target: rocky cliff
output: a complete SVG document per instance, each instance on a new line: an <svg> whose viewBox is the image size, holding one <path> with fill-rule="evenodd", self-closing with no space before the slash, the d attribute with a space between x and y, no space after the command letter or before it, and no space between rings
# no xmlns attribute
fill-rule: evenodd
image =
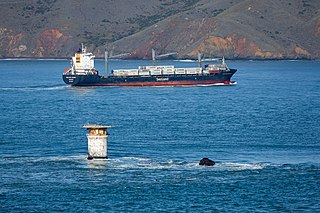
<svg viewBox="0 0 320 213"><path fill-rule="evenodd" d="M108 48L111 54L130 53L126 56L133 58L149 58L153 47L160 54L171 52L177 52L177 57L182 58L196 57L198 51L202 52L208 57L219 57L223 55L229 58L247 58L270 59L297 58L320 59L320 1L316 0L227 0L151 0L147 1L141 0L108 0L104 1L94 0L87 1L83 0L31 0L19 1L1 0L0 7L2 18L0 25L0 57L69 57L79 48L79 44L83 42L99 56L103 56L104 48Z"/></svg>

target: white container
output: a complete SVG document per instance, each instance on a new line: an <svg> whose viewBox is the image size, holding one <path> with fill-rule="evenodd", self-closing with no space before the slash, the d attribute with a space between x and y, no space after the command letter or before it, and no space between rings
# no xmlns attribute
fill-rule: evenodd
<svg viewBox="0 0 320 213"><path fill-rule="evenodd" d="M162 71L163 75L167 75L174 74L174 69L167 69Z"/></svg>
<svg viewBox="0 0 320 213"><path fill-rule="evenodd" d="M155 70L151 70L150 73L152 75L161 75L162 74L161 70L157 69Z"/></svg>
<svg viewBox="0 0 320 213"><path fill-rule="evenodd" d="M196 74L196 69L192 68L187 68L186 71L187 74Z"/></svg>
<svg viewBox="0 0 320 213"><path fill-rule="evenodd" d="M113 70L113 75L116 76L120 76L120 70Z"/></svg>
<svg viewBox="0 0 320 213"><path fill-rule="evenodd" d="M186 69L184 68L178 68L175 70L175 74L185 74L186 73Z"/></svg>
<svg viewBox="0 0 320 213"><path fill-rule="evenodd" d="M146 70L139 70L139 76L143 76L150 75L150 71Z"/></svg>
<svg viewBox="0 0 320 213"><path fill-rule="evenodd" d="M196 74L201 74L202 72L202 68L196 68Z"/></svg>
<svg viewBox="0 0 320 213"><path fill-rule="evenodd" d="M129 70L125 70L128 76L134 76L138 75L138 69L127 69Z"/></svg>
<svg viewBox="0 0 320 213"><path fill-rule="evenodd" d="M138 76L139 75L138 70L136 71L132 71L128 72L128 76Z"/></svg>
<svg viewBox="0 0 320 213"><path fill-rule="evenodd" d="M127 76L128 75L128 71L124 70L120 70L120 76Z"/></svg>

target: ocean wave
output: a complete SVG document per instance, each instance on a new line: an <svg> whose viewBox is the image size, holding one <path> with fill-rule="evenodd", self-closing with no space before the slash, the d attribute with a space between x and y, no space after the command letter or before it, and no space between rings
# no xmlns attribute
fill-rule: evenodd
<svg viewBox="0 0 320 213"><path fill-rule="evenodd" d="M249 163L227 162L216 162L215 166L209 167L201 166L196 162L191 162L175 160L170 159L164 161L160 161L148 158L130 157L120 157L122 158L110 159L109 160L110 165L115 169L176 169L178 170L211 169L219 171L224 171L232 170L236 171L245 170L259 170L263 169L268 166L271 164L255 163Z"/></svg>
<svg viewBox="0 0 320 213"><path fill-rule="evenodd" d="M107 164L109 168L111 167L114 169L124 170L129 169L156 169L163 170L161 169L176 170L196 170L200 171L203 170L226 171L232 171L253 170L260 170L270 166L269 164L251 163L246 163L224 162L217 162L214 166L210 167L201 166L196 162L191 162L171 160L162 161L158 161L150 159L144 158L131 158L125 157L123 158L113 159L109 159ZM99 161L95 160L90 162L91 166L95 164L100 165Z"/></svg>
<svg viewBox="0 0 320 213"><path fill-rule="evenodd" d="M206 84L202 84L188 85L181 85L181 87L205 87L220 86L225 86L236 85L237 83L238 82L234 82L229 84L221 83Z"/></svg>
<svg viewBox="0 0 320 213"><path fill-rule="evenodd" d="M186 169L195 168L197 167L197 163L191 162L193 163L182 161L177 161L171 160L161 161L145 158L124 157L119 159L114 163L113 167L116 169Z"/></svg>
<svg viewBox="0 0 320 213"><path fill-rule="evenodd" d="M59 90L64 89L70 87L66 85L60 86L62 85L58 85L56 86L39 86L23 87L8 87L0 88L0 91L20 91L24 92L35 91L42 91Z"/></svg>
<svg viewBox="0 0 320 213"><path fill-rule="evenodd" d="M207 171L206 170L221 172L219 171L234 171L257 170L262 170L268 168L293 169L305 168L306 167L311 167L319 170L319 165L309 164L276 164L265 162L260 163L240 162L226 162L216 161L215 166L200 166L198 161L184 161L171 159L161 160L143 157L128 156L105 159L101 159L87 160L87 155L78 155L76 156L42 156L38 157L34 156L26 157L4 157L3 163L7 164L34 163L38 164L47 163L55 163L64 164L77 167L93 169L103 169L128 170L132 169L137 170L174 170Z"/></svg>
<svg viewBox="0 0 320 213"><path fill-rule="evenodd" d="M242 170L260 170L268 166L270 166L270 164L254 163L246 163L228 162L224 162L222 163L217 165L220 169L231 170L239 171Z"/></svg>

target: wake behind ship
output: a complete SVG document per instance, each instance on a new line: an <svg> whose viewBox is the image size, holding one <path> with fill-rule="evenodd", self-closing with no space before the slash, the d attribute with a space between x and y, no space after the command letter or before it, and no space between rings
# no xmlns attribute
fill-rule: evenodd
<svg viewBox="0 0 320 213"><path fill-rule="evenodd" d="M223 57L221 64L206 64L203 69L202 65L198 67L184 68L176 68L173 66L140 66L136 69L113 69L110 75L107 68L108 57L106 53L106 76L99 75L99 72L94 67L94 55L86 50L84 46L71 58L71 68L66 69L63 74L63 79L65 83L74 86L172 86L195 85L233 85L237 82L229 80L237 70L228 68Z"/></svg>

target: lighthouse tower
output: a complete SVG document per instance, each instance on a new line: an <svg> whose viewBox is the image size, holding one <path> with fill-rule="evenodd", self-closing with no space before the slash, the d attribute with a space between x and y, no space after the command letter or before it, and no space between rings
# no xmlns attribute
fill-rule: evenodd
<svg viewBox="0 0 320 213"><path fill-rule="evenodd" d="M107 131L108 128L111 128L111 126L108 126L96 124L87 124L87 125L82 126L88 130L87 136L88 142L88 159L90 160L99 158L102 159L108 159L107 155L108 135L109 135Z"/></svg>

